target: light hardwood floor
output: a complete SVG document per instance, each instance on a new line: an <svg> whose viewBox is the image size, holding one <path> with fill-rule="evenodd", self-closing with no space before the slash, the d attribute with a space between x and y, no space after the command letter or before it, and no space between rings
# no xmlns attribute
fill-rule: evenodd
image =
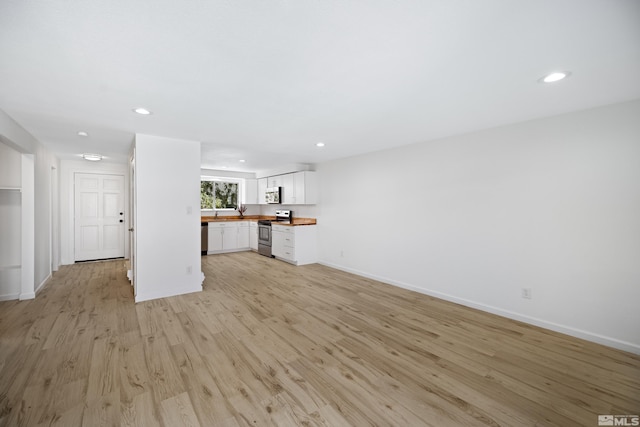
<svg viewBox="0 0 640 427"><path fill-rule="evenodd" d="M202 257L206 278L204 292L134 304L122 260L62 267L35 300L0 302L0 426L86 425L189 426L314 426L373 425L418 426L498 425L505 426L553 425L562 426L597 426L597 414L638 414L640 410L640 357L383 284L318 265L296 267L249 252Z"/></svg>

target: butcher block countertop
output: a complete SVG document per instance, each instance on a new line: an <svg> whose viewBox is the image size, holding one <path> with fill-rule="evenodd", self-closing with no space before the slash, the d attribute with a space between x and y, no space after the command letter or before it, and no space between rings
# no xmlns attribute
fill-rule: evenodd
<svg viewBox="0 0 640 427"><path fill-rule="evenodd" d="M236 216L201 216L201 222L229 222L246 221L271 220L275 222L275 216L253 215L245 215L244 217ZM289 221L282 221L277 223L280 225L294 226L311 225L316 225L317 222L315 218L294 218Z"/></svg>

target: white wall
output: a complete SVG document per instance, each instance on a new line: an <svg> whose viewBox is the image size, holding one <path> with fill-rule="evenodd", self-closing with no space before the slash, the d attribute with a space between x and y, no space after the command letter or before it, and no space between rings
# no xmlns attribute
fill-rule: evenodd
<svg viewBox="0 0 640 427"><path fill-rule="evenodd" d="M34 276L36 291L40 289L51 275L52 271L52 246L59 245L58 241L52 243L52 239L55 228L52 222L52 212L58 205L52 196L52 189L58 185L52 182L52 168L59 169L59 160L41 145L38 145L35 155L34 169L35 177L34 186L35 184L35 209L34 213L35 225L35 265ZM57 270L57 266L55 266L54 270Z"/></svg>
<svg viewBox="0 0 640 427"><path fill-rule="evenodd" d="M200 142L173 139L137 134L135 142L136 223L136 279L137 289L136 302L203 290L202 283L200 252ZM186 272L191 266L191 273Z"/></svg>
<svg viewBox="0 0 640 427"><path fill-rule="evenodd" d="M40 144L37 140L20 125L2 110L0 110L0 141L22 153L29 153L34 154Z"/></svg>
<svg viewBox="0 0 640 427"><path fill-rule="evenodd" d="M483 131L325 163L319 166L322 205L318 209L320 259L323 263L404 287L640 354L640 138L640 101L625 103ZM532 300L521 297L522 288L532 288Z"/></svg>
<svg viewBox="0 0 640 427"><path fill-rule="evenodd" d="M21 234L20 230L21 218L21 193L18 191L6 191L0 190L0 268L8 266L19 266L21 263ZM0 289L0 296L2 292Z"/></svg>
<svg viewBox="0 0 640 427"><path fill-rule="evenodd" d="M125 176L125 194L124 198L125 220L125 225L124 229L127 230L130 226L129 215L129 175L128 166L125 164L119 164L96 162L92 162L85 160L62 160L60 163L60 229L61 251L61 263L66 265L75 263L74 248L74 197L75 173L114 174ZM129 258L129 245L125 243L125 258ZM125 235L125 242L128 242L128 235Z"/></svg>
<svg viewBox="0 0 640 427"><path fill-rule="evenodd" d="M257 174L250 172L240 172L223 170L211 169L202 168L200 171L202 176L208 176L223 177L243 179L255 179Z"/></svg>
<svg viewBox="0 0 640 427"><path fill-rule="evenodd" d="M5 144L0 139L0 188L21 188L21 153Z"/></svg>
<svg viewBox="0 0 640 427"><path fill-rule="evenodd" d="M35 243L36 239L35 230L35 212L36 208L35 189L35 154L23 154L21 157L21 292L19 296L21 300L35 298L36 283L35 274L37 262L35 256Z"/></svg>

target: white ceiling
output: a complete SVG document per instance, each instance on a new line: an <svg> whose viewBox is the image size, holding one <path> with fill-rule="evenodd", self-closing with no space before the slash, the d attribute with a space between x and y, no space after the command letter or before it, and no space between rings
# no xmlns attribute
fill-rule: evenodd
<svg viewBox="0 0 640 427"><path fill-rule="evenodd" d="M74 158L82 152L99 152L115 162L125 162L135 132L203 141L203 168L254 171L291 163L313 163L586 108L640 98L640 0L539 0L535 1L489 0L366 0L150 0L70 1L0 0L0 107L61 158ZM539 77L554 70L570 70L574 74L565 81L548 85L537 83ZM155 112L150 117L133 114L132 109L141 105ZM76 135L81 129L91 134L87 139ZM327 144L322 150L314 146L319 140Z"/></svg>

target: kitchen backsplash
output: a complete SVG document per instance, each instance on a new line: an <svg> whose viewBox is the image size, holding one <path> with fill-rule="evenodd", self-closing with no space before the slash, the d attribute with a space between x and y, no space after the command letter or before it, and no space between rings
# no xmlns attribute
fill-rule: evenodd
<svg viewBox="0 0 640 427"><path fill-rule="evenodd" d="M260 209L260 205L244 205L248 208L244 213L245 216L252 215L261 215ZM218 216L240 216L239 212L235 211L218 211ZM209 210L201 210L201 216L215 216L215 211Z"/></svg>
<svg viewBox="0 0 640 427"><path fill-rule="evenodd" d="M275 210L287 209L292 211L293 217L312 218L316 218L317 216L316 212L318 208L314 205L244 205L248 208L244 214L245 216L252 215L256 215L275 216ZM239 216L238 211L218 211L218 216ZM201 216L215 216L215 211L207 210L201 210Z"/></svg>
<svg viewBox="0 0 640 427"><path fill-rule="evenodd" d="M259 215L266 215L270 216L275 215L275 210L287 209L292 211L292 215L295 219L296 217L309 218L317 218L317 209L316 205L256 205L261 208Z"/></svg>

